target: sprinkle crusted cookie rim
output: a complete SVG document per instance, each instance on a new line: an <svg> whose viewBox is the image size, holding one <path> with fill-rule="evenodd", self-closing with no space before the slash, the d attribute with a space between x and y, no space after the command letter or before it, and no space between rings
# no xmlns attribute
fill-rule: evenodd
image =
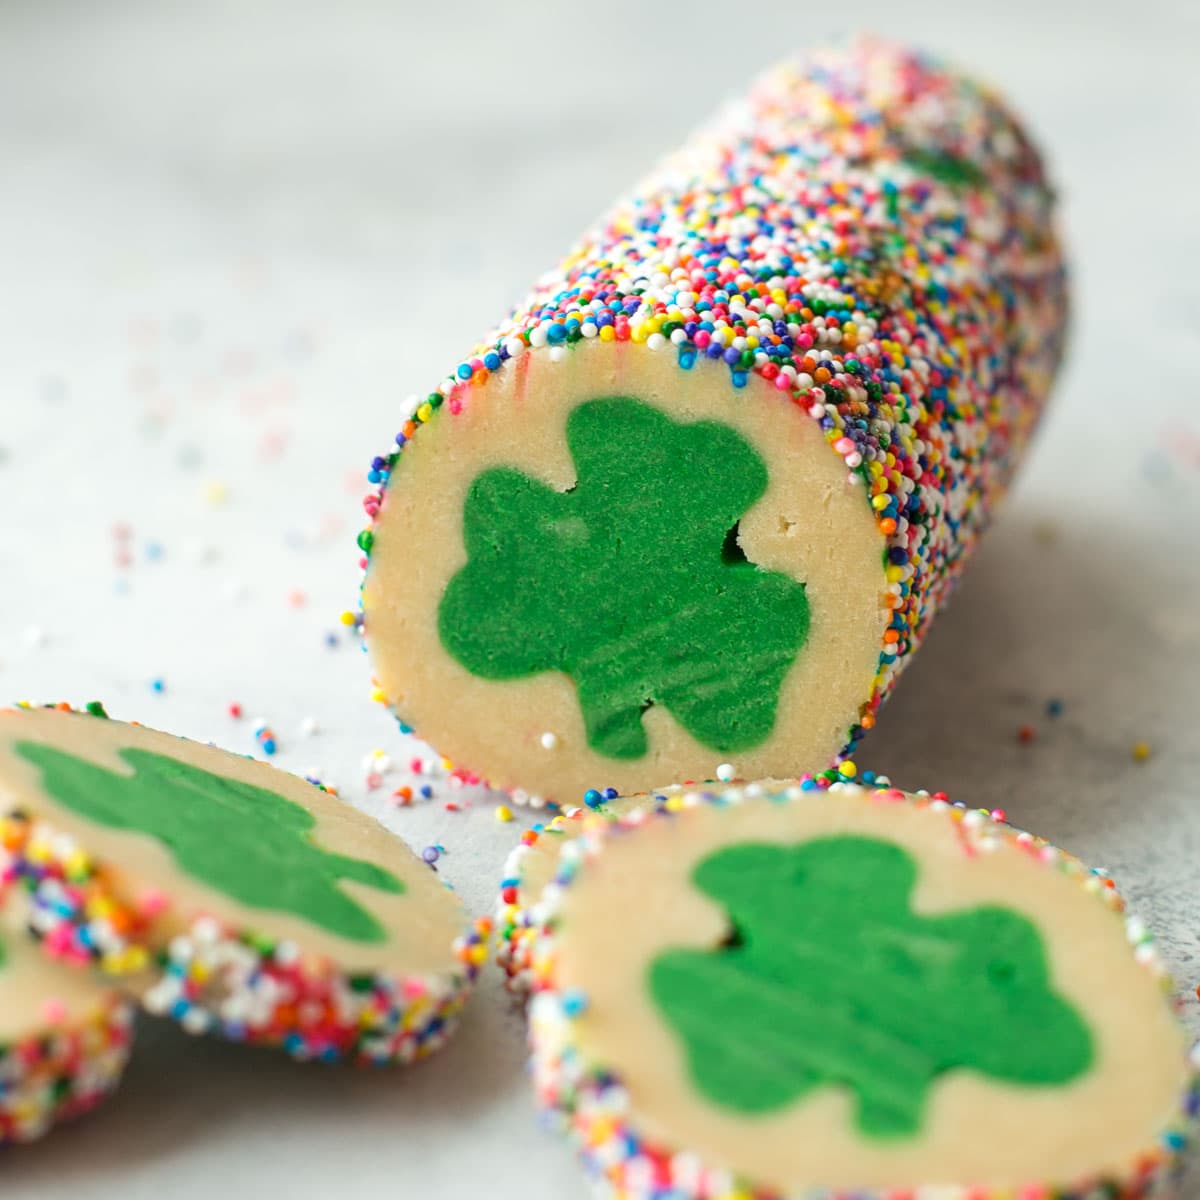
<svg viewBox="0 0 1200 1200"><path fill-rule="evenodd" d="M443 973L345 972L323 956L306 954L294 942L266 937L252 927L239 927L202 912L183 915L184 930L168 939L154 927L172 909L169 897L155 895L138 904L123 896L103 864L94 862L84 848L45 820L14 810L0 814L0 883L22 886L31 904L30 931L48 955L71 963L92 965L116 986L124 982L153 1014L172 1017L190 1034L214 1033L230 1041L280 1047L299 1060L348 1061L377 1065L418 1060L440 1047L449 1038L486 957L491 921L478 920L452 943L458 969ZM85 710L99 720L107 715L96 703ZM60 703L56 711L76 711Z"/></svg>
<svg viewBox="0 0 1200 1200"><path fill-rule="evenodd" d="M536 905L537 922L528 951L533 992L530 1008L531 1065L538 1102L550 1122L571 1139L592 1176L628 1200L647 1200L666 1193L703 1200L925 1200L1008 1200L1016 1194L1023 1200L1132 1200L1167 1193L1193 1134L1200 1103L1200 1042L1190 1050L1187 1081L1174 1117L1120 1175L1086 1178L1063 1187L1032 1183L1016 1189L969 1186L837 1191L822 1189L786 1196L726 1170L707 1167L693 1151L648 1143L638 1132L622 1082L610 1072L583 1062L572 1030L587 1001L555 989L554 974L558 919L566 894L588 861L601 855L607 841L656 820L686 819L688 809L735 806L744 802L797 803L815 792L876 804L905 803L955 823L957 836L971 848L1007 841L1045 867L1068 875L1120 919L1136 963L1151 974L1169 1003L1174 986L1150 934L1138 918L1126 914L1125 903L1108 874L985 811L950 802L942 793L905 793L889 786L871 787L845 781L836 771L828 771L778 791L751 785L682 792L665 805L644 807L603 822L588 822L581 836L564 845L555 877Z"/></svg>
<svg viewBox="0 0 1200 1200"><path fill-rule="evenodd" d="M617 819L619 813L608 805L619 798L614 788L603 790L589 789L583 805L563 808L546 822L525 830L506 858L493 916L495 962L504 975L506 989L517 996L525 996L532 987L532 950L540 922L540 895L522 898L521 893L525 883L523 865L525 859L546 834L554 836L574 822L603 824ZM673 784L645 793L636 809L662 807L688 790L684 785ZM721 786L710 781L705 787Z"/></svg>
<svg viewBox="0 0 1200 1200"><path fill-rule="evenodd" d="M527 898L527 902L522 902L521 892L524 885L523 862L545 835L555 836L571 822L616 820L616 816L602 804L595 807L586 806L566 808L545 823L524 831L506 859L493 917L495 960L504 975L506 989L518 996L526 994L532 985L532 951L539 921L539 897ZM654 798L648 795L647 804L654 804Z"/></svg>
<svg viewBox="0 0 1200 1200"><path fill-rule="evenodd" d="M85 1017L0 1047L0 1146L34 1140L48 1133L56 1124L91 1111L118 1087L132 1048L134 1005L116 993L101 1001Z"/></svg>
<svg viewBox="0 0 1200 1200"><path fill-rule="evenodd" d="M911 651L922 638L930 612L913 585L921 553L936 554L909 529L942 517L949 489L980 483L947 471L940 461L923 466L918 425L947 400L949 384L965 386L936 337L925 348L930 329L899 301L877 295L855 273L858 252L820 252L800 235L772 247L796 267L792 275L745 248L751 237L715 232L721 219L710 213L709 244L674 233L677 244L648 250L637 213L650 181L661 186L678 151L582 236L560 265L425 398L409 397L402 428L388 449L371 460L363 505L369 522L357 538L364 584L383 501L405 447L445 407L454 415L493 374L532 353L556 362L591 340L637 347L639 352L676 353L681 370L728 368L731 388L744 389L752 373L821 426L828 446L844 460L851 483L860 483L882 539L884 583L892 608L872 686L840 753L848 756L874 721ZM1013 157L988 162L997 177L1010 170L1014 188L1049 212L1054 197L1040 164L1005 105L991 89L922 54L861 38L840 64L865 73L883 62L930 78L970 101L981 129L958 130L958 158L972 169L963 176L916 168L944 157L937 147L887 145L886 162L900 169L900 180L872 178L875 205L895 220L902 199L919 212L928 200L959 199L964 181L977 188L993 181L973 157L1005 121L1018 138ZM769 117L774 109L770 86L814 60L788 60L753 80L748 94ZM928 593L948 589L978 529L925 580ZM695 291L696 282L674 280L682 246L685 262L708 268L717 306ZM957 391L949 415L938 413L933 426L957 419L984 425L979 396L970 391L959 405ZM785 349L759 341L765 314L786 327ZM684 145L688 152L705 136L728 134L726 109ZM417 733L376 680L371 697L391 709L404 733ZM343 622L367 635L361 582L356 611L343 614ZM818 215L830 237L845 234L829 207ZM1065 271L1056 251L1040 263L1061 281ZM725 330L702 328L718 310L730 318ZM468 783L488 783L463 763L454 773ZM674 305L660 300L652 281L661 274ZM888 365L886 370L855 353L859 344ZM1040 405L1025 395L1031 432ZM702 190L712 182L696 172L691 183ZM753 337L755 347L737 349L731 342ZM992 482L997 501L1006 489L1003 479ZM919 352L911 350L914 329L920 333ZM875 425L886 425L885 439L878 442ZM836 76L823 61L824 83ZM510 788L517 802L533 798ZM794 274L816 267L815 278ZM792 250L813 260L793 261ZM842 344L852 330L849 352Z"/></svg>

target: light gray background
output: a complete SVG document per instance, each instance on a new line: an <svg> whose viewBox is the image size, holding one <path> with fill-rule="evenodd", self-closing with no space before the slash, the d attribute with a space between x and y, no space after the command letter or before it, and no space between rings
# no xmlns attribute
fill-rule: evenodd
<svg viewBox="0 0 1200 1200"><path fill-rule="evenodd" d="M38 700L105 698L113 713L253 752L250 718L264 716L280 736L282 766L320 770L415 845L444 844L443 870L475 912L487 911L516 826L498 824L487 799L458 815L442 806L459 795L437 780L434 802L398 813L365 787L363 756L380 747L405 763L413 752L368 697L369 667L354 645L323 643L354 596L363 468L391 440L401 397L428 388L607 202L759 66L790 49L857 26L907 37L949 54L999 83L1027 115L1060 180L1078 287L1072 357L1042 434L1001 521L859 759L906 786L935 788L992 807L1113 871L1164 941L1192 1027L1197 1027L1196 773L1197 523L1200 518L1200 233L1197 229L1200 22L1194 4L905 3L705 5L693 4L117 3L29 0L0 6L0 695ZM444 1053L410 1072L376 1074L303 1067L147 1025L122 1093L98 1115L0 1163L4 1197L398 1196L571 1200L585 1191L569 1152L538 1129L522 1071L522 1027L490 967L458 1037ZM133 566L115 566L115 523L130 524ZM1154 748L1144 766L1130 758L1139 738ZM1016 743L1021 724L1037 726L1034 744ZM1043 715L1052 697L1066 705L1056 722ZM224 711L236 699L248 710L239 724Z"/></svg>

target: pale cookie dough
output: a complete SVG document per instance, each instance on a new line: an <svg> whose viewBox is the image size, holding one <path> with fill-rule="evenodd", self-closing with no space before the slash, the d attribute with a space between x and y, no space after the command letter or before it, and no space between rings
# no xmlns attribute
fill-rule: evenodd
<svg viewBox="0 0 1200 1200"><path fill-rule="evenodd" d="M941 1200L998 1200L1002 1197L1141 1197L1166 1180L1184 1144L1198 1100L1195 1068L1152 942L1105 877L1037 838L946 801L838 782L832 773L781 790L687 792L677 813L643 810L587 831L564 850L532 951L535 992L530 1009L535 1088L541 1104L559 1115L605 1196L772 1200L838 1195L874 1200L931 1188Z"/></svg>
<svg viewBox="0 0 1200 1200"><path fill-rule="evenodd" d="M621 819L640 808L676 812L690 789L676 784L650 792L618 797L611 788L602 793L594 789L589 792L589 804L564 810L545 823L524 831L505 863L494 920L496 962L504 973L506 987L516 995L523 995L532 985L532 949L541 918L543 897L554 901L553 885L563 847L582 835L591 827ZM767 780L751 784L707 782L704 786L718 795L728 788L740 796L747 789L786 788L791 781Z"/></svg>
<svg viewBox="0 0 1200 1200"><path fill-rule="evenodd" d="M140 998L148 1010L175 1018L190 1032L213 1032L233 1040L278 1045L300 1058L408 1061L435 1049L448 1037L485 950L457 898L396 836L328 791L265 764L151 729L57 709L0 711L0 836L33 903L32 929L52 956L89 960Z"/></svg>
<svg viewBox="0 0 1200 1200"><path fill-rule="evenodd" d="M0 1145L37 1139L59 1123L96 1107L119 1085L131 1047L134 1005L117 990L92 977L90 973L47 960L28 933L29 906L19 889L8 887L0 901Z"/></svg>
<svg viewBox="0 0 1200 1200"><path fill-rule="evenodd" d="M370 463L360 621L375 673L375 695L470 781L483 780L522 799L572 804L597 780L630 794L675 780L706 779L722 761L747 778L823 769L861 738L942 606L1015 471L1047 399L1067 325L1065 273L1054 229L1053 198L1036 151L994 93L916 52L868 41L777 66L613 207L515 311L430 393L403 408L393 445Z"/></svg>

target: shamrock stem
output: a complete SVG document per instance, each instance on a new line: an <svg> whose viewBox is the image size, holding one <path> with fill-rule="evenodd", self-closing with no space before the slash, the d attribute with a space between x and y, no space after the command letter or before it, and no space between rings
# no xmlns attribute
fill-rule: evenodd
<svg viewBox="0 0 1200 1200"><path fill-rule="evenodd" d="M599 689L589 688L584 682L578 685L578 697L586 728L588 743L598 752L614 759L637 759L646 753L648 744L641 718L645 706L622 699L618 700Z"/></svg>

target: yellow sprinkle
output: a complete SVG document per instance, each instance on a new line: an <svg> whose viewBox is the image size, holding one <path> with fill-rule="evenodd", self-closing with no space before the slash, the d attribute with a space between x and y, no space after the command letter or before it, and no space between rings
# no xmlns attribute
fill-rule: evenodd
<svg viewBox="0 0 1200 1200"><path fill-rule="evenodd" d="M852 761L846 760L838 765L838 770L841 775L846 778L853 778L857 773L857 765Z"/></svg>
<svg viewBox="0 0 1200 1200"><path fill-rule="evenodd" d="M500 822L509 822L513 820L513 812L508 806L500 805L495 810L496 819Z"/></svg>
<svg viewBox="0 0 1200 1200"><path fill-rule="evenodd" d="M1135 762L1144 762L1151 756L1151 748L1147 742L1139 741L1132 746L1132 756Z"/></svg>
<svg viewBox="0 0 1200 1200"><path fill-rule="evenodd" d="M612 326L607 325L602 327L599 332L599 339L603 342L611 342L615 340L615 331Z"/></svg>
<svg viewBox="0 0 1200 1200"><path fill-rule="evenodd" d="M346 610L341 613L339 619L341 624L345 626L351 626L355 624L356 619L355 615L352 611Z"/></svg>
<svg viewBox="0 0 1200 1200"><path fill-rule="evenodd" d="M416 412L416 416L419 421L423 423L427 422L431 417L433 410L431 405L426 402L419 406Z"/></svg>
<svg viewBox="0 0 1200 1200"><path fill-rule="evenodd" d="M386 696L382 689L378 688L374 688L371 692L371 701L378 703L386 703Z"/></svg>

